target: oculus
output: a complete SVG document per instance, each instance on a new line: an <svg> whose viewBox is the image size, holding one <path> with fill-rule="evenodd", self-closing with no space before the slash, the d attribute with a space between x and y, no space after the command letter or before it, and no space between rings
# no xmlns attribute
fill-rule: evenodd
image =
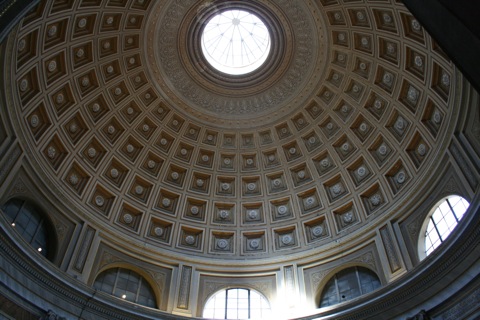
<svg viewBox="0 0 480 320"><path fill-rule="evenodd" d="M263 21L257 16L250 12L242 10L227 10L213 16L207 23L202 33L201 40L201 48L204 56L210 65L219 71L232 75L243 75L258 69L267 59L269 55L271 44L270 35L267 27Z"/></svg>

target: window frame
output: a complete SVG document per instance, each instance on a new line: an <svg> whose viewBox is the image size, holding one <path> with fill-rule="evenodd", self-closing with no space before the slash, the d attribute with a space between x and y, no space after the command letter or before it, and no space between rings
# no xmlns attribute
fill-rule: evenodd
<svg viewBox="0 0 480 320"><path fill-rule="evenodd" d="M432 206L424 220L419 234L419 238L417 246L418 256L420 262L436 251L450 236L455 231L467 212L470 206L470 202L466 198L461 195L455 194L451 194L444 197L439 200ZM446 215L448 214L452 214L456 222L456 223L447 235L443 239L441 233L438 229L438 224L434 221L433 216L436 211L445 201L449 208L448 213L444 215L442 213L442 219L445 219ZM440 242L435 248L432 244L433 249L427 254L427 247L426 243L427 237L427 233L430 223L432 223L437 236ZM464 201L468 204L465 211L459 219L458 217L458 212L455 211L452 205L449 200L455 197L459 197L460 201Z"/></svg>
<svg viewBox="0 0 480 320"><path fill-rule="evenodd" d="M4 215L9 222L12 228L16 230L17 234L37 252L52 262L56 254L56 241L57 243L56 233L47 214L35 202L28 199L20 198L10 198L1 207ZM33 218L36 224L34 233L27 237L27 228L30 224ZM28 223L25 225L18 223L23 218L28 218ZM10 206L19 208L15 211L17 212L7 211ZM39 242L42 243L40 247L34 245ZM21 232L21 227L24 230Z"/></svg>
<svg viewBox="0 0 480 320"><path fill-rule="evenodd" d="M130 268L120 266L116 266L100 271L93 282L92 287L99 291L114 297L139 305L150 308L158 308L159 304L157 293L152 285L145 276L138 272ZM125 289L119 289L118 285L121 272L125 272L122 274L130 276L132 272L139 278L134 299L129 296L119 296L115 294L117 291L125 291ZM151 299L153 302L153 306L148 305L144 304L138 302L142 288L146 285L152 294ZM110 291L106 291L101 288L104 283L104 279L108 274L110 271L115 277ZM99 277L103 276L101 284L98 281Z"/></svg>
<svg viewBox="0 0 480 320"><path fill-rule="evenodd" d="M320 286L321 290L317 292L318 294L316 302L318 308L326 308L338 305L339 304L351 301L375 291L379 289L383 286L383 283L379 276L375 271L370 268L363 265L349 265L341 269L337 269L333 272L331 272L329 277L325 277L324 284ZM358 290L360 294L349 299L342 301L341 294L339 287L338 280L338 275L343 272L344 272L350 269L354 269L353 272L355 272L356 283L358 286ZM379 286L368 292L363 292L359 269L375 275L376 279L379 283ZM330 288L326 288L332 279L335 283L333 284L337 298L337 303L330 304L326 306L322 306L322 301L325 291Z"/></svg>
<svg viewBox="0 0 480 320"><path fill-rule="evenodd" d="M265 295L257 290L247 287L236 286L232 287L227 287L216 291L208 297L202 309L202 313L201 317L205 318L205 311L214 309L213 319L238 319L236 318L228 318L228 292L235 290L244 290L248 292L248 318L244 319L251 319L252 313L252 292L256 294L261 299L268 304L268 308L262 308L260 309L262 313L267 312L267 310L270 314L272 310L270 301L268 299ZM218 295L224 293L225 297L224 308L223 306L223 318L215 318L215 310L222 310L222 309L218 308L207 308L210 302ZM237 307L237 315L239 309ZM236 297L232 299L237 299Z"/></svg>

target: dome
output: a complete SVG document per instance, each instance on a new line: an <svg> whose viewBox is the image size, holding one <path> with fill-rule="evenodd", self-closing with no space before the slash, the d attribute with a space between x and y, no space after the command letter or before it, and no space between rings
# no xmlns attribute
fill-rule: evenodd
<svg viewBox="0 0 480 320"><path fill-rule="evenodd" d="M132 274L149 289L131 301L137 307L142 299L150 303L136 314L143 317L201 317L204 304L217 290L237 287L251 289L269 301L275 316L287 312L289 319L321 312L319 300L323 286L342 269L374 273L376 286L371 296L388 287L399 295L402 277L412 276L425 265L417 250L422 227L431 207L449 195L461 196L475 209L479 179L478 94L422 23L399 1L252 1L46 0L21 14L2 44L2 111L5 169L1 171L2 203L35 203L55 230L55 255L36 262L79 291L98 290L103 310L108 310L107 276L122 278ZM259 55L264 59L245 72L219 68L217 61L241 58L248 63ZM297 293L300 298L279 309L288 294ZM56 305L58 315L72 316L76 311ZM412 314L419 310L399 307L398 314ZM21 243L13 228L7 224L4 229ZM118 282L108 288L115 297ZM121 300L119 309L128 309L129 303ZM56 310L50 299L45 299L49 309ZM227 32L238 28L237 38ZM221 51L228 55L211 57ZM463 219L475 219L467 213Z"/></svg>

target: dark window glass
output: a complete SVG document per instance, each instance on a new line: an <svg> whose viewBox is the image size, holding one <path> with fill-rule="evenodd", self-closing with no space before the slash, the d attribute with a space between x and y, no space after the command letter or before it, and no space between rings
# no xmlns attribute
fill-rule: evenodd
<svg viewBox="0 0 480 320"><path fill-rule="evenodd" d="M320 307L330 306L338 303L350 300L373 291L381 286L380 281L376 274L367 268L359 267L352 267L340 271L337 273L328 281L323 290L320 301Z"/></svg>
<svg viewBox="0 0 480 320"><path fill-rule="evenodd" d="M128 301L149 307L156 308L155 295L153 290L147 281L140 275L134 271L122 268L113 268L102 272L96 279L93 287L98 290Z"/></svg>
<svg viewBox="0 0 480 320"><path fill-rule="evenodd" d="M37 209L34 205L26 201L18 199L10 199L2 208L8 219L11 224L22 237L27 242L44 256L49 258L49 245L51 245L48 240L47 223L44 216L41 211Z"/></svg>

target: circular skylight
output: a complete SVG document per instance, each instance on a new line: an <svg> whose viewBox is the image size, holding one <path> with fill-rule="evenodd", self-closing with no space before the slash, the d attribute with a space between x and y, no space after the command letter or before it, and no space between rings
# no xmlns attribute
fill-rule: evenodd
<svg viewBox="0 0 480 320"><path fill-rule="evenodd" d="M268 56L271 44L269 32L265 24L255 15L249 12L241 10L228 10L215 15L208 22L204 29L201 40L201 45L203 53L206 59L213 67L222 72L234 75L242 75L254 71L264 63Z"/></svg>

